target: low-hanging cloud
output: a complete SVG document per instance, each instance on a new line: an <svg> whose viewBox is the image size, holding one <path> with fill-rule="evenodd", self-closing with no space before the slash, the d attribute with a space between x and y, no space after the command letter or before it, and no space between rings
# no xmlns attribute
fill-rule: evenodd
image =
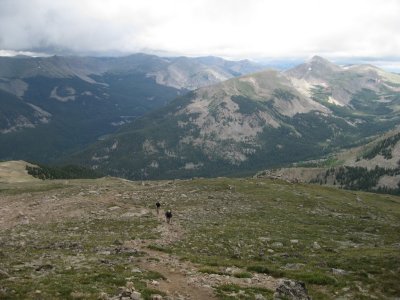
<svg viewBox="0 0 400 300"><path fill-rule="evenodd" d="M234 0L176 0L172 1L154 0L138 1L128 0L0 0L0 49L13 50L24 50L54 48L67 49L80 53L94 52L99 54L114 52L126 53L139 51L150 52L163 52L178 55L216 55L235 58L244 58L309 56L316 53L329 56L397 56L400 50L400 1L392 0L339 0L331 1L309 0L298 1L294 0L268 1L250 0L246 1Z"/></svg>

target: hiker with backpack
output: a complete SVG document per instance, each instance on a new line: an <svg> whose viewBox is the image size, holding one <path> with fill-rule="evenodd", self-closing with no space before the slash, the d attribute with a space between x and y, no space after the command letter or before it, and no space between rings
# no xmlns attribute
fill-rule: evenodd
<svg viewBox="0 0 400 300"><path fill-rule="evenodd" d="M159 210L161 205L159 201L156 202L156 206L157 216L159 214Z"/></svg>
<svg viewBox="0 0 400 300"><path fill-rule="evenodd" d="M171 210L167 210L165 213L166 221L169 225L171 222L172 214Z"/></svg>

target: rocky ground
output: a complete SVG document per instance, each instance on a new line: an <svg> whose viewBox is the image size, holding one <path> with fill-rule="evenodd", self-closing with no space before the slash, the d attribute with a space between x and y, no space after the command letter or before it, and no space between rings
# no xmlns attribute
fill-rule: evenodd
<svg viewBox="0 0 400 300"><path fill-rule="evenodd" d="M134 182L113 178L104 178L96 180L66 180L0 184L0 298L5 299L262 299L309 299L363 299L367 298L394 299L400 296L398 281L400 270L399 246L400 198L391 196L349 192L264 179L204 179L180 181ZM164 209L173 209L172 224L165 223L163 214ZM162 205L160 215L154 210L157 199Z"/></svg>

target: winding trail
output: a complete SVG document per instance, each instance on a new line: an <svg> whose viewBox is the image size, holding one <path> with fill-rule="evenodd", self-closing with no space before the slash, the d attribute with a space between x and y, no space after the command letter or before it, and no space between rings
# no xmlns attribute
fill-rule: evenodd
<svg viewBox="0 0 400 300"><path fill-rule="evenodd" d="M156 240L135 240L129 241L129 247L135 248L145 254L138 263L139 268L143 270L155 271L163 275L167 279L157 281L153 280L148 282L148 286L159 290L165 293L171 299L183 300L184 299L219 299L215 296L214 289L217 285L228 284L235 284L244 287L260 287L275 290L278 284L278 280L270 276L263 274L253 274L253 278L238 278L228 275L208 274L197 271L201 266L190 262L181 260L177 257L171 254L149 248L150 244L164 246L180 241L184 234L184 230L180 227L179 220L173 220L172 224L168 224L163 220L163 216L154 213L153 215L161 222L155 230L160 234L160 238ZM236 269L240 272L245 270Z"/></svg>

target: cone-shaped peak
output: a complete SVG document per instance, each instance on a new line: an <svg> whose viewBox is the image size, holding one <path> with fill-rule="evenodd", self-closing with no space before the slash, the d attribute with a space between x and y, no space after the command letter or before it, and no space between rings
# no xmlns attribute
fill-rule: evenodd
<svg viewBox="0 0 400 300"><path fill-rule="evenodd" d="M309 65L318 67L322 68L321 67L337 70L341 68L328 60L320 56L316 55L317 56L313 56L308 62Z"/></svg>

